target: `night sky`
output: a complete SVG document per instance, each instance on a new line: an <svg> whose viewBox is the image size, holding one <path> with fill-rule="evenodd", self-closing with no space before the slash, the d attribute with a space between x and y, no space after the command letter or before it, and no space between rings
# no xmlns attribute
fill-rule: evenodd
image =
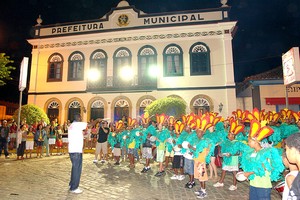
<svg viewBox="0 0 300 200"><path fill-rule="evenodd" d="M233 50L236 82L241 82L248 76L266 71L276 67L281 66L281 55L294 46L300 46L300 0L229 0L227 4L231 6L230 19L238 22L238 28L233 41ZM15 61L14 65L18 69L24 56L31 57L31 47L26 40L31 38L30 33L31 27L35 25L39 14L41 14L43 21L43 25L67 22L71 22L96 19L100 18L108 12L119 3L119 0L16 0L1 0L0 5L0 52L6 53L11 59ZM221 6L220 0L128 0L129 4L147 13L155 13L186 10L213 8ZM0 100L4 100L18 102L19 96L18 87L19 71L15 70L12 75L15 80L7 82L7 86L0 87ZM23 102L27 100L26 93Z"/></svg>

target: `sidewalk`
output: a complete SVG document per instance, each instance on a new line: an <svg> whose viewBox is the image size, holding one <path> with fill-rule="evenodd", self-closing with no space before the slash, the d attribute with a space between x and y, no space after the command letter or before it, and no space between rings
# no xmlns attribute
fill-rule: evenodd
<svg viewBox="0 0 300 200"><path fill-rule="evenodd" d="M0 187L1 199L20 199L24 200L39 199L58 199L77 200L81 199L88 200L98 199L105 200L115 199L140 200L169 200L173 199L180 200L195 200L196 196L193 192L199 189L199 181L196 182L196 187L192 189L183 188L187 181L187 177L184 181L173 180L169 179L172 175L171 171L167 170L165 175L159 178L154 176L157 171L157 163L151 163L152 170L145 174L140 173L144 164L137 163L134 169L127 168L128 162L121 162L121 166L114 166L112 159L103 164L93 164L94 154L86 153L83 157L83 169L80 186L85 191L81 194L77 195L68 192L68 185L70 176L71 164L68 155L46 157L40 158L25 159L22 161L15 161L16 157L14 153L10 159L5 159L3 155L0 159L1 176ZM223 188L214 188L212 185L217 181L207 181L207 191L208 195L205 199L219 200L224 199L244 200L248 199L248 195L249 189L248 182L239 182L237 191L229 191L228 188L231 184L232 180L232 175L228 174L226 177ZM277 200L282 199L275 190L272 190L272 200Z"/></svg>

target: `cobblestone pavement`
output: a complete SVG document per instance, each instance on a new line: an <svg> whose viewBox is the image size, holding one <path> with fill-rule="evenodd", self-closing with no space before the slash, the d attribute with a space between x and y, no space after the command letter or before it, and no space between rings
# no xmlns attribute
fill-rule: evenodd
<svg viewBox="0 0 300 200"><path fill-rule="evenodd" d="M71 163L67 155L27 159L17 162L13 154L10 159L5 159L3 155L0 158L0 199L19 199L23 200L32 199L43 199L80 200L99 199L104 200L108 199L135 200L162 200L177 199L192 200L196 199L195 190L199 189L199 181L196 182L196 187L189 189L184 188L187 178L183 181L173 180L169 179L172 175L171 171L167 171L165 175L161 177L155 177L154 175L157 171L157 164L152 163L152 170L145 174L140 173L144 164L137 163L135 169L129 169L126 162L121 162L121 166L114 166L112 159L104 164L92 164L94 155L88 153L83 155L83 170L79 187L85 191L81 194L72 194L68 192L68 186L70 175ZM233 199L244 200L248 199L248 182L239 182L237 191L229 191L228 189L232 181L232 174L227 174L223 188L214 188L212 185L217 181L208 181L206 187L208 196L204 199ZM281 199L274 189L272 192L272 200Z"/></svg>

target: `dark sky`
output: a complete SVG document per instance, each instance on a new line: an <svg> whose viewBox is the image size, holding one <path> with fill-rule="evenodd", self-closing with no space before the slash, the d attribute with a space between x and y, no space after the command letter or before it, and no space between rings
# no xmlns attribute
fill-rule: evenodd
<svg viewBox="0 0 300 200"><path fill-rule="evenodd" d="M228 5L231 6L230 19L238 21L238 28L233 41L233 49L235 73L235 78L236 82L243 81L245 77L266 71L281 65L281 55L294 46L300 46L300 0L228 0ZM43 25L67 22L96 19L101 17L119 4L119 0L16 0L0 0L0 52L4 52L16 62L14 64L18 69L21 61L24 56L31 57L31 47L26 40L31 38L30 33L31 27L36 24L36 20L39 14L42 14ZM129 4L133 5L146 13L156 13L174 11L213 8L221 6L220 0L128 0ZM12 75L15 81L9 81L5 87L0 87L0 100L6 100L17 102L19 98L18 87L19 71L17 70Z"/></svg>

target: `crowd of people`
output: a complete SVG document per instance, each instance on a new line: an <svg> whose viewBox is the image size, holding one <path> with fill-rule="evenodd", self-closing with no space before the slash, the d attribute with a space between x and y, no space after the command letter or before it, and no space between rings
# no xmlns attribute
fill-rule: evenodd
<svg viewBox="0 0 300 200"><path fill-rule="evenodd" d="M51 121L48 125L44 120L28 125L25 119L21 122L19 131L17 128L17 123L13 120L8 121L4 119L0 125L1 134L0 157L3 149L6 158L9 158L9 154L8 150L12 150L17 148L17 159L22 160L25 158L32 158L33 150L37 151L36 152L36 157L39 158L51 156L55 154L60 155L68 153L67 151L68 143L68 127L70 124L70 122L66 122L62 125L58 124L56 120Z"/></svg>
<svg viewBox="0 0 300 200"><path fill-rule="evenodd" d="M105 163L108 158L109 148L117 166L122 161L128 159L130 168L135 168L136 160L144 159L144 167L140 173L146 173L151 170L151 161L155 159L159 166L155 176L160 177L165 174L165 169L169 167L174 174L170 179L181 181L187 178L186 189L193 189L196 185L196 178L200 182L200 186L195 192L198 198L207 198L206 183L209 179L215 180L214 187L224 187L224 179L228 171L232 173L233 180L228 189L233 191L238 189L238 181L249 180L250 186L249 199L271 199L272 182L285 179L283 199L295 199L300 198L299 178L300 140L300 113L285 109L277 113L261 111L255 108L251 111L236 110L226 119L213 112L198 115L191 113L178 118L161 114L150 117L146 113L137 119L129 117L125 120L120 120L110 124L106 121L99 119L83 124L86 128L82 130L81 143L83 148L95 148L95 156L94 163ZM57 154L65 153L68 145L68 130L74 131L71 124L67 122L62 126L53 121L47 126L43 121L29 126L23 122L17 132L13 122L10 128L4 120L0 128L1 138L1 153L4 148L5 157L9 157L3 138L7 137L11 140L6 143L10 145L18 144L18 159L23 159L24 149L31 156L31 150L36 146L37 157L41 157L43 153L42 147L47 143L46 156L53 155L53 150L57 149ZM70 180L70 189L76 193L82 193L78 188L79 183L77 179L75 186ZM220 177L218 177L216 162L222 160L221 166L222 171ZM69 149L71 160L74 160L73 156L83 151L74 151ZM18 133L18 141L11 139Z"/></svg>

